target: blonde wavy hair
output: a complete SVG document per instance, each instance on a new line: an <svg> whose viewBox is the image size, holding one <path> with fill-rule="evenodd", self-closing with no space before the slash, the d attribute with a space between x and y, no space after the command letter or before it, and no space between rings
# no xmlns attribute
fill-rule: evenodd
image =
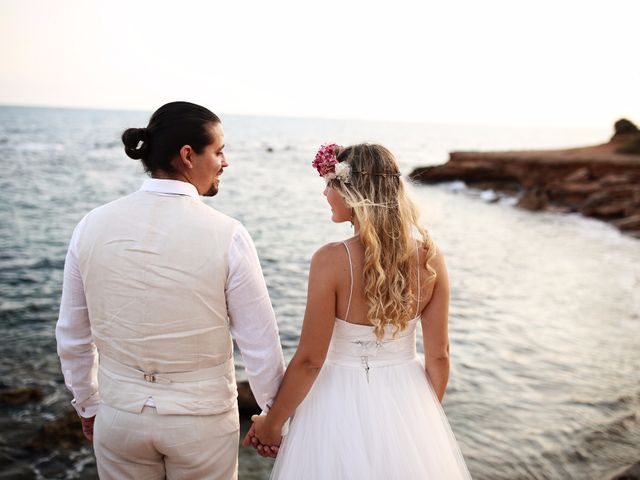
<svg viewBox="0 0 640 480"><path fill-rule="evenodd" d="M375 336L380 340L384 337L386 324L394 325L393 336L405 328L414 315L417 298L417 262L415 258L417 243L414 232L418 233L422 241L420 248L426 250L425 266L430 274L426 282L435 282L436 272L428 263L435 255L435 246L427 232L419 223L419 213L416 205L407 195L395 157L388 149L379 145L362 144L348 147L339 147L336 152L337 161L349 163L351 171L348 182L337 178L328 181L328 186L336 190L353 210L360 227L359 235L364 246L364 266L363 271L364 295L368 305L368 318L374 327Z"/></svg>

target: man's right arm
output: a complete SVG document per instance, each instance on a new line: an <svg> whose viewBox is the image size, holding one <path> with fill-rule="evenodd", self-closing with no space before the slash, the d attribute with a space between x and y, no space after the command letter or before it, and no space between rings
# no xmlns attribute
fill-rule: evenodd
<svg viewBox="0 0 640 480"><path fill-rule="evenodd" d="M100 401L98 391L97 373L98 367L98 358L96 348L93 342L82 278L80 274L77 255L77 245L78 237L83 227L84 220L78 224L72 236L65 261L62 297L59 316L56 328L57 349L66 386L72 393L74 397L72 404L81 417L88 418L95 416Z"/></svg>

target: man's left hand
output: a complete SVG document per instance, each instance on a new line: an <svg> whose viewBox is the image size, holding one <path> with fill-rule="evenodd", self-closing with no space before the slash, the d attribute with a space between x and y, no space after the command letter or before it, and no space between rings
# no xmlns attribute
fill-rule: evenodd
<svg viewBox="0 0 640 480"><path fill-rule="evenodd" d="M82 430L84 435L89 441L93 441L93 433L95 418L95 416L87 418L83 417L80 417L82 425Z"/></svg>

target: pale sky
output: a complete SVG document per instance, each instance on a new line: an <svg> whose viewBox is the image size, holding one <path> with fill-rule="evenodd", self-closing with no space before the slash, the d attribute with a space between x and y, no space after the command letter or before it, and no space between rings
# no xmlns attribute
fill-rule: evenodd
<svg viewBox="0 0 640 480"><path fill-rule="evenodd" d="M515 125L608 126L622 116L640 123L640 51L638 47L640 7L638 0L539 0L337 1L273 0L181 1L115 0L0 0L0 103L142 110L151 111L170 100L187 100L203 104L218 113Z"/></svg>

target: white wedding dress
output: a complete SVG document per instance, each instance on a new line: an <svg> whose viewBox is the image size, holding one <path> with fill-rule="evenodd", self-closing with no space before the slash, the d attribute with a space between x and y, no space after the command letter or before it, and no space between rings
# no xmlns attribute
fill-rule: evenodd
<svg viewBox="0 0 640 480"><path fill-rule="evenodd" d="M371 326L355 324L336 319L327 358L311 390L295 412L288 435L284 438L271 474L271 479L298 480L419 480L454 480L471 478L448 422L416 352L416 317L393 339L391 326L382 341L378 342Z"/></svg>

